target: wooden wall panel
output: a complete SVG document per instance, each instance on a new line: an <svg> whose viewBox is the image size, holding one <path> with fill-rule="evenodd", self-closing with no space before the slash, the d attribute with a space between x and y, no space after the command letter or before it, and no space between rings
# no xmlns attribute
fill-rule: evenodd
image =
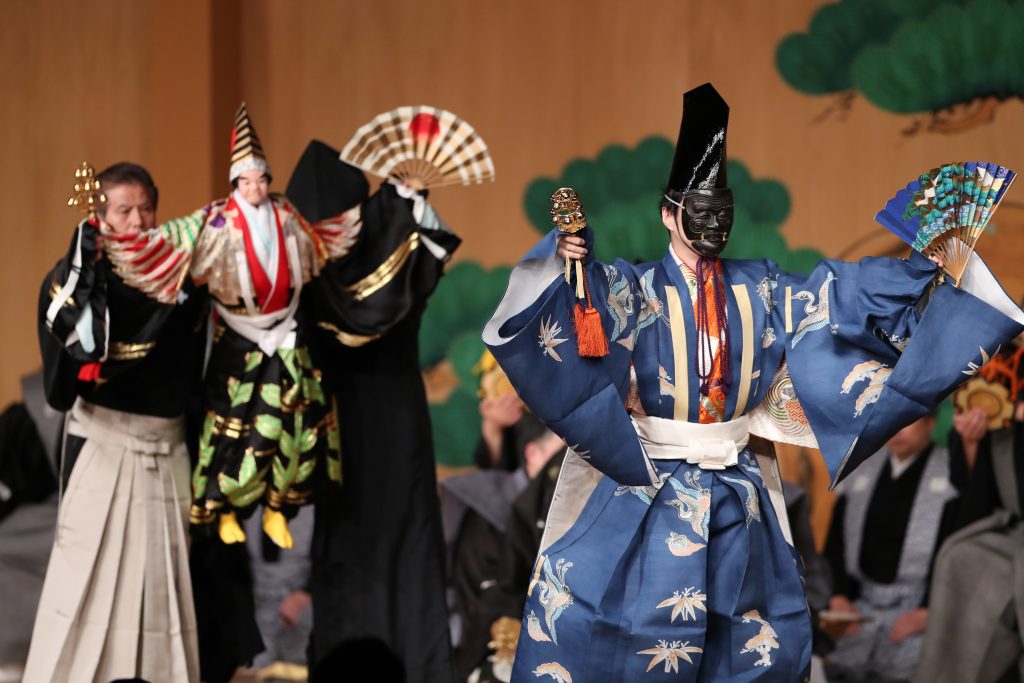
<svg viewBox="0 0 1024 683"><path fill-rule="evenodd" d="M209 153L211 141L211 41L208 3L204 0L182 0L173 4L147 1L97 0L85 3L62 0L16 0L4 3L5 20L0 27L0 141L4 162L0 167L0 194L5 208L0 226L0 291L4 291L0 322L5 338L0 359L0 405L19 397L18 377L40 366L36 333L37 292L43 275L66 250L78 215L65 205L74 180L73 171L83 159L100 168L127 159L148 166L161 190L160 216L168 217L196 208L212 192Z"/></svg>

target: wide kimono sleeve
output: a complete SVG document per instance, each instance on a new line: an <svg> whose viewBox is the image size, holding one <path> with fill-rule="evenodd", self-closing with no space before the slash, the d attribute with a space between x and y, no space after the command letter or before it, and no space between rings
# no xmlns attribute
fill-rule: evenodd
<svg viewBox="0 0 1024 683"><path fill-rule="evenodd" d="M822 453L834 485L885 444L898 430L934 409L949 392L964 381L997 349L1024 330L1024 314L1000 287L976 254L959 288L947 281L937 281L937 267L915 251L908 260L869 258L853 264L825 259L808 276L780 275L777 292L782 295L772 314L776 329L785 330L785 355L793 386Z"/></svg>
<svg viewBox="0 0 1024 683"><path fill-rule="evenodd" d="M211 207L205 207L185 216L171 220L152 229L124 235L107 234L104 238L106 254L117 273L126 284L153 299L165 304L175 304L189 275L196 244L205 226Z"/></svg>
<svg viewBox="0 0 1024 683"><path fill-rule="evenodd" d="M98 263L97 226L83 219L73 234L69 251L43 279L39 297L38 332L44 372L44 387L47 400L54 409L67 411L76 399L78 378L83 366L101 361L107 354L107 291L105 273Z"/></svg>
<svg viewBox="0 0 1024 683"><path fill-rule="evenodd" d="M556 235L554 231L514 267L506 293L484 331L482 337L526 405L585 460L606 475L623 485L649 485L657 482L657 475L642 447L625 406L632 352L625 344L609 343L609 354L601 358L580 358L573 326L573 310L576 305L575 288L564 281L564 262L555 255ZM601 313L605 335L614 332L627 337L636 325L636 313L639 309L639 289L631 267L621 261L609 267L588 256L584 265L592 302ZM633 305L613 309L603 304L610 299L611 287L630 289L616 294L616 301L631 301ZM589 227L582 233L592 254L593 231ZM613 317L612 309L623 313Z"/></svg>
<svg viewBox="0 0 1024 683"><path fill-rule="evenodd" d="M312 287L314 298L313 313L315 324L333 334L339 342L347 346L359 346L381 337L409 316L412 311L420 309L436 287L445 265L461 241L440 219L424 197L406 187L387 182L361 205L335 218L317 222L312 225L332 253ZM335 249L330 245L338 244L339 236L343 236L344 249Z"/></svg>

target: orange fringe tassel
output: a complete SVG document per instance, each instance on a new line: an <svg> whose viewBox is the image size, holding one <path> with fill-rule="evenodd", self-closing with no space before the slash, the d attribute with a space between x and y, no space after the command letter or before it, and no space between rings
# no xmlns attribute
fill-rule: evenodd
<svg viewBox="0 0 1024 683"><path fill-rule="evenodd" d="M579 301L574 308L574 322L577 338L579 356L595 358L607 356L609 352L607 338L605 334L599 312L592 305L590 297L589 285L584 274L583 279L587 303L586 310Z"/></svg>

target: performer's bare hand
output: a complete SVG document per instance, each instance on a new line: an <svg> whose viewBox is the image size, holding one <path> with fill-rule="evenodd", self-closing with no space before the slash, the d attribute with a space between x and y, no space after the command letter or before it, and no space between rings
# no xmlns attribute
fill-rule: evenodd
<svg viewBox="0 0 1024 683"><path fill-rule="evenodd" d="M836 612L858 616L861 614L854 604L846 596L840 595L833 595L829 601L829 609ZM858 622L852 622L841 629L837 629L840 635L855 635L859 633L862 628Z"/></svg>
<svg viewBox="0 0 1024 683"><path fill-rule="evenodd" d="M577 260L581 260L587 255L588 251L585 247L585 240L581 236L566 234L560 234L558 237L558 245L556 253L561 258L568 258Z"/></svg>
<svg viewBox="0 0 1024 683"><path fill-rule="evenodd" d="M901 614L895 621L890 632L890 641L894 643L899 642L907 638L923 632L927 624L927 616L928 612L926 608L920 608Z"/></svg>
<svg viewBox="0 0 1024 683"><path fill-rule="evenodd" d="M283 599L279 607L279 613L282 620L282 624L285 629L292 629L298 622L302 613L311 605L311 596L307 591L300 590L292 593Z"/></svg>
<svg viewBox="0 0 1024 683"><path fill-rule="evenodd" d="M944 268L944 263L942 259L938 255L932 254L934 255L928 256L929 260L935 263L940 269Z"/></svg>
<svg viewBox="0 0 1024 683"><path fill-rule="evenodd" d="M985 411L980 408L975 408L965 413L953 416L953 426L960 436L962 441L968 468L972 469L977 453L978 446L986 434L988 425L988 419Z"/></svg>

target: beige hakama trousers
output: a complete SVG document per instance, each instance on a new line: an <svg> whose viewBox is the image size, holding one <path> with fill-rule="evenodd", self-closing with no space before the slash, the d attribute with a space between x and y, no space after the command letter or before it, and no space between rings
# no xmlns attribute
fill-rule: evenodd
<svg viewBox="0 0 1024 683"><path fill-rule="evenodd" d="M23 683L108 683L111 679L140 677L152 683L197 683L199 678L196 624L190 581L186 535L187 515L191 496L188 455L185 444L183 420L134 415L95 406L79 399L68 414L67 433L85 440L60 505L54 543L39 606Z"/></svg>

